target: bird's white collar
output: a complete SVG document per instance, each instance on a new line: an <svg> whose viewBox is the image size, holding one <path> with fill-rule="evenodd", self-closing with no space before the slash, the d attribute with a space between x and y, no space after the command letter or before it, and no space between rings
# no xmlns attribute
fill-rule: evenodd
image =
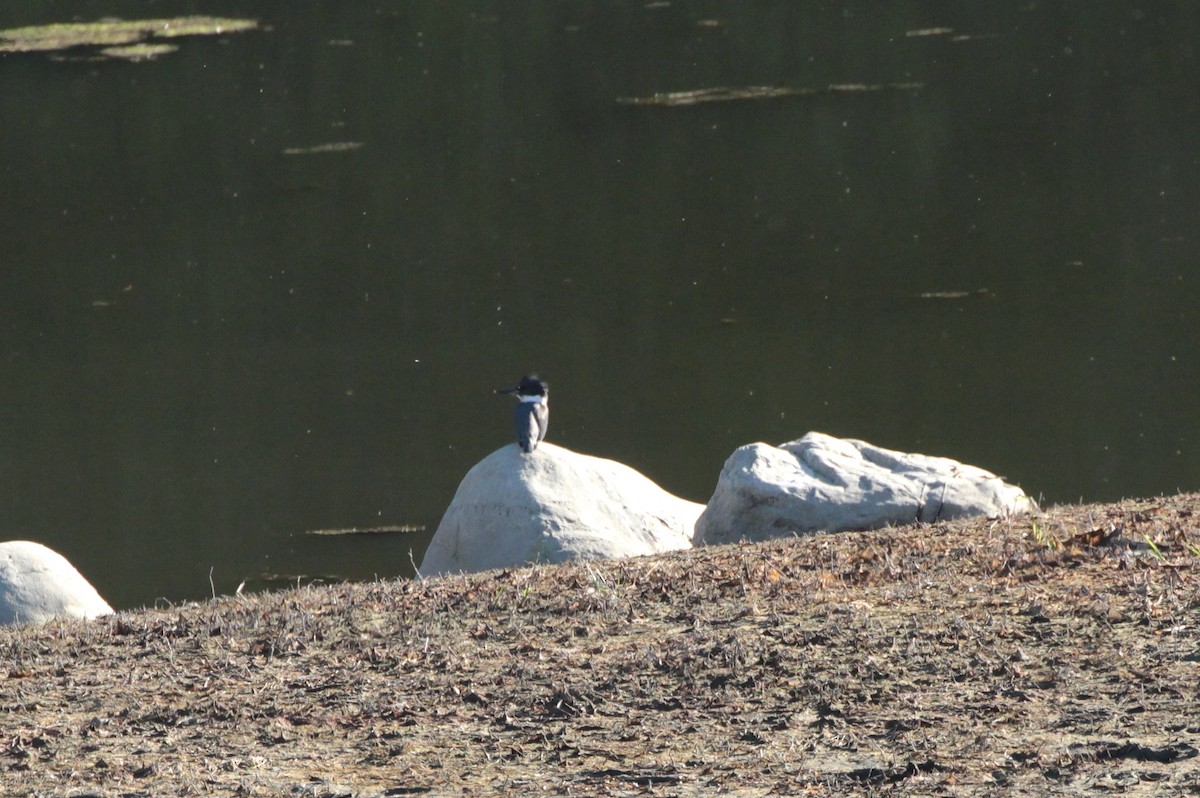
<svg viewBox="0 0 1200 798"><path fill-rule="evenodd" d="M534 395L530 396L520 396L519 398L521 403L543 404L547 404L547 397L538 395Z"/></svg>

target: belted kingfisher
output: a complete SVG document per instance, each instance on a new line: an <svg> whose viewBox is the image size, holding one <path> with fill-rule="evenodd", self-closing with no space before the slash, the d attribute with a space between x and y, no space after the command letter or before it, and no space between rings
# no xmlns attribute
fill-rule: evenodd
<svg viewBox="0 0 1200 798"><path fill-rule="evenodd" d="M544 382L535 374L529 374L522 377L517 386L505 389L497 389L494 393L516 395L519 401L514 413L514 422L518 444L525 453L533 452L546 435L549 415L548 398L548 384Z"/></svg>

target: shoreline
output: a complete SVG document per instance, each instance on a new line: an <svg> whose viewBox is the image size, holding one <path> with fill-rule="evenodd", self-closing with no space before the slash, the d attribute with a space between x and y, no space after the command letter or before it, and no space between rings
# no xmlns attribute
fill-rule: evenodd
<svg viewBox="0 0 1200 798"><path fill-rule="evenodd" d="M32 795L123 794L369 796L454 793L611 795L926 794L1067 794L1102 788L1134 795L1200 790L1200 727L1193 718L1200 664L1200 493L1105 504L1059 505L1022 518L972 520L695 549L641 558L533 566L419 581L389 580L308 587L0 631L0 793Z"/></svg>

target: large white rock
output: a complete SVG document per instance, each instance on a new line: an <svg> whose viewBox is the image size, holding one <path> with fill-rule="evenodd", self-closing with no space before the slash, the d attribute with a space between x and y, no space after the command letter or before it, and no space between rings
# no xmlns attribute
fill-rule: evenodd
<svg viewBox="0 0 1200 798"><path fill-rule="evenodd" d="M696 525L693 545L716 544L744 540L752 541L825 531L860 530L917 522L930 522L977 515L998 516L1021 514L1036 509L1036 504L1018 487L1009 484L988 471L947 458L890 451L859 440L841 439L812 431L800 439L777 447L759 442L738 448L726 461L713 496Z"/></svg>
<svg viewBox="0 0 1200 798"><path fill-rule="evenodd" d="M0 625L40 623L59 617L91 618L112 613L112 609L85 578L61 555L42 544L26 541L0 542Z"/></svg>
<svg viewBox="0 0 1200 798"><path fill-rule="evenodd" d="M515 444L503 447L476 464L464 477L428 548L419 569L422 577L452 572L470 572L537 562L625 557L689 548L694 525L704 506L675 497L632 468L611 460L587 456L544 442L532 454L523 454Z"/></svg>

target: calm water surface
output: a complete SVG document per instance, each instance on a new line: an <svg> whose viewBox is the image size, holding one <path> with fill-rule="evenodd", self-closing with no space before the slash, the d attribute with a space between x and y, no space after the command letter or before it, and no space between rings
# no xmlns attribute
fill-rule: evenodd
<svg viewBox="0 0 1200 798"><path fill-rule="evenodd" d="M182 41L179 51L147 63L54 60L47 54L0 55L0 177L1 538L36 538L66 554L118 607L209 595L265 585L267 577L408 575L467 468L509 440L510 405L490 392L534 368L552 383L554 443L629 463L682 497L705 502L726 456L744 442L790 440L812 429L965 460L1001 473L1049 503L1200 489L1200 289L1195 232L1200 228L1200 5L1187 3L791 2L268 3L31 2L0 8L0 26L212 12L261 20L262 31ZM659 93L748 85L817 89L803 96L667 107L621 103ZM318 539L308 529L424 524L425 534Z"/></svg>

